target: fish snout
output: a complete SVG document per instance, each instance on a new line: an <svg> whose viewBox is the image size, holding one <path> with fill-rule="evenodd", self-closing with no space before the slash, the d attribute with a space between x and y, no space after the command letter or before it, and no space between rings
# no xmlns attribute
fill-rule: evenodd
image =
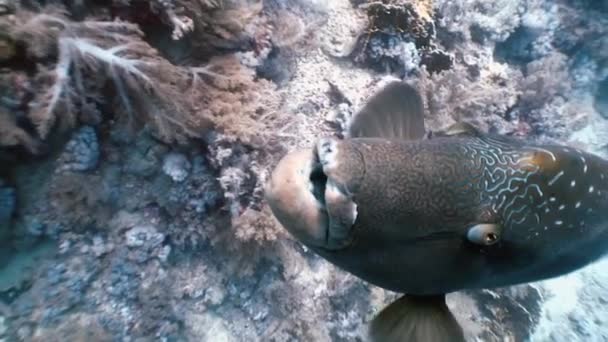
<svg viewBox="0 0 608 342"><path fill-rule="evenodd" d="M274 170L265 188L265 197L274 215L284 228L289 231L292 235L305 244L320 247L326 246L328 227L328 214L324 207L323 199L324 189L327 178L323 173L322 168L313 149L304 149L290 153L283 157Z"/></svg>
<svg viewBox="0 0 608 342"><path fill-rule="evenodd" d="M352 144L332 137L319 139L313 148L296 151L288 154L276 166L265 189L265 196L274 215L284 228L303 243L313 247L335 250L346 247L353 239L353 227L358 215L358 206L354 201L353 197L359 186L364 173L362 156Z"/></svg>

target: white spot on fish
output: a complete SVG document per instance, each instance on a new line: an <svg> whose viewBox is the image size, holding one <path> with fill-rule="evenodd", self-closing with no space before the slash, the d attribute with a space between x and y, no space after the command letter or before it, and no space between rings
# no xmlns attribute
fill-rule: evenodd
<svg viewBox="0 0 608 342"><path fill-rule="evenodd" d="M564 173L564 171L562 170L552 178L548 183L549 186L552 186Z"/></svg>
<svg viewBox="0 0 608 342"><path fill-rule="evenodd" d="M549 202L555 202L556 201L556 197L552 196L551 196L549 200L551 201Z"/></svg>
<svg viewBox="0 0 608 342"><path fill-rule="evenodd" d="M576 180L572 180L570 185L572 186L570 187L575 187L576 183Z"/></svg>
<svg viewBox="0 0 608 342"><path fill-rule="evenodd" d="M555 221L555 224L559 226L560 226L564 223L562 222L564 221L559 220Z"/></svg>
<svg viewBox="0 0 608 342"><path fill-rule="evenodd" d="M550 212L550 208L545 208L545 213L549 213Z"/></svg>
<svg viewBox="0 0 608 342"><path fill-rule="evenodd" d="M589 193L593 193L594 189L594 186L590 186L589 189Z"/></svg>
<svg viewBox="0 0 608 342"><path fill-rule="evenodd" d="M584 164L583 168L583 172L585 173L587 172L587 168L586 159L582 156L580 156L580 158L583 164Z"/></svg>
<svg viewBox="0 0 608 342"><path fill-rule="evenodd" d="M565 205L561 204L563 205L560 205L558 209L561 211L561 210L565 209Z"/></svg>
<svg viewBox="0 0 608 342"><path fill-rule="evenodd" d="M545 232L548 228L547 226L544 226L544 227Z"/></svg>
<svg viewBox="0 0 608 342"><path fill-rule="evenodd" d="M579 208L581 206L581 202L580 201L576 202L575 207L575 208Z"/></svg>

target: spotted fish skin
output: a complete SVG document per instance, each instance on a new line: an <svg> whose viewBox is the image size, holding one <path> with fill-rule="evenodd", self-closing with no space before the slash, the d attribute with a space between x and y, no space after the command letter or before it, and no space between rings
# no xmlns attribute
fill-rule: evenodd
<svg viewBox="0 0 608 342"><path fill-rule="evenodd" d="M352 230L352 243L341 251L330 251L312 245L315 251L335 264L376 285L396 291L417 294L445 293L468 288L490 288L540 280L570 272L595 260L604 254L608 247L608 191L604 171L608 169L608 162L596 156L571 148L535 145L500 136L482 135L411 141L370 138L357 138L336 142L336 149L358 150L365 175L355 180L344 179L344 188L354 189L353 200L358 206L358 216ZM472 244L465 239L466 229L476 223L498 223L503 229L502 238L497 244L487 247ZM336 165L344 165L339 158Z"/></svg>

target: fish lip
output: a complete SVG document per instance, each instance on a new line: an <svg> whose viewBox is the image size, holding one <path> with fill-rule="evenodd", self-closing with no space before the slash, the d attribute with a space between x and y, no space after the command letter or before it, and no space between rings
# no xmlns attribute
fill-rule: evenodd
<svg viewBox="0 0 608 342"><path fill-rule="evenodd" d="M329 227L329 218L325 203L325 187L327 179L315 150L310 148L292 152L283 157L273 171L269 181L265 187L265 197L275 217L284 228L293 236L301 242L311 247L322 248L326 246Z"/></svg>

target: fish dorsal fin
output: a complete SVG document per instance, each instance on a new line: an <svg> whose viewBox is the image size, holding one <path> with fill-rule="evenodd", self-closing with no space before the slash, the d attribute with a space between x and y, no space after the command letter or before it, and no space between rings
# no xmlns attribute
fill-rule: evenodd
<svg viewBox="0 0 608 342"><path fill-rule="evenodd" d="M422 139L425 134L423 106L422 100L417 90L408 84L403 82L396 81L390 83L370 98L366 104L353 118L348 129L348 137L352 138L363 137L388 138L397 138L407 140L413 140Z"/></svg>

